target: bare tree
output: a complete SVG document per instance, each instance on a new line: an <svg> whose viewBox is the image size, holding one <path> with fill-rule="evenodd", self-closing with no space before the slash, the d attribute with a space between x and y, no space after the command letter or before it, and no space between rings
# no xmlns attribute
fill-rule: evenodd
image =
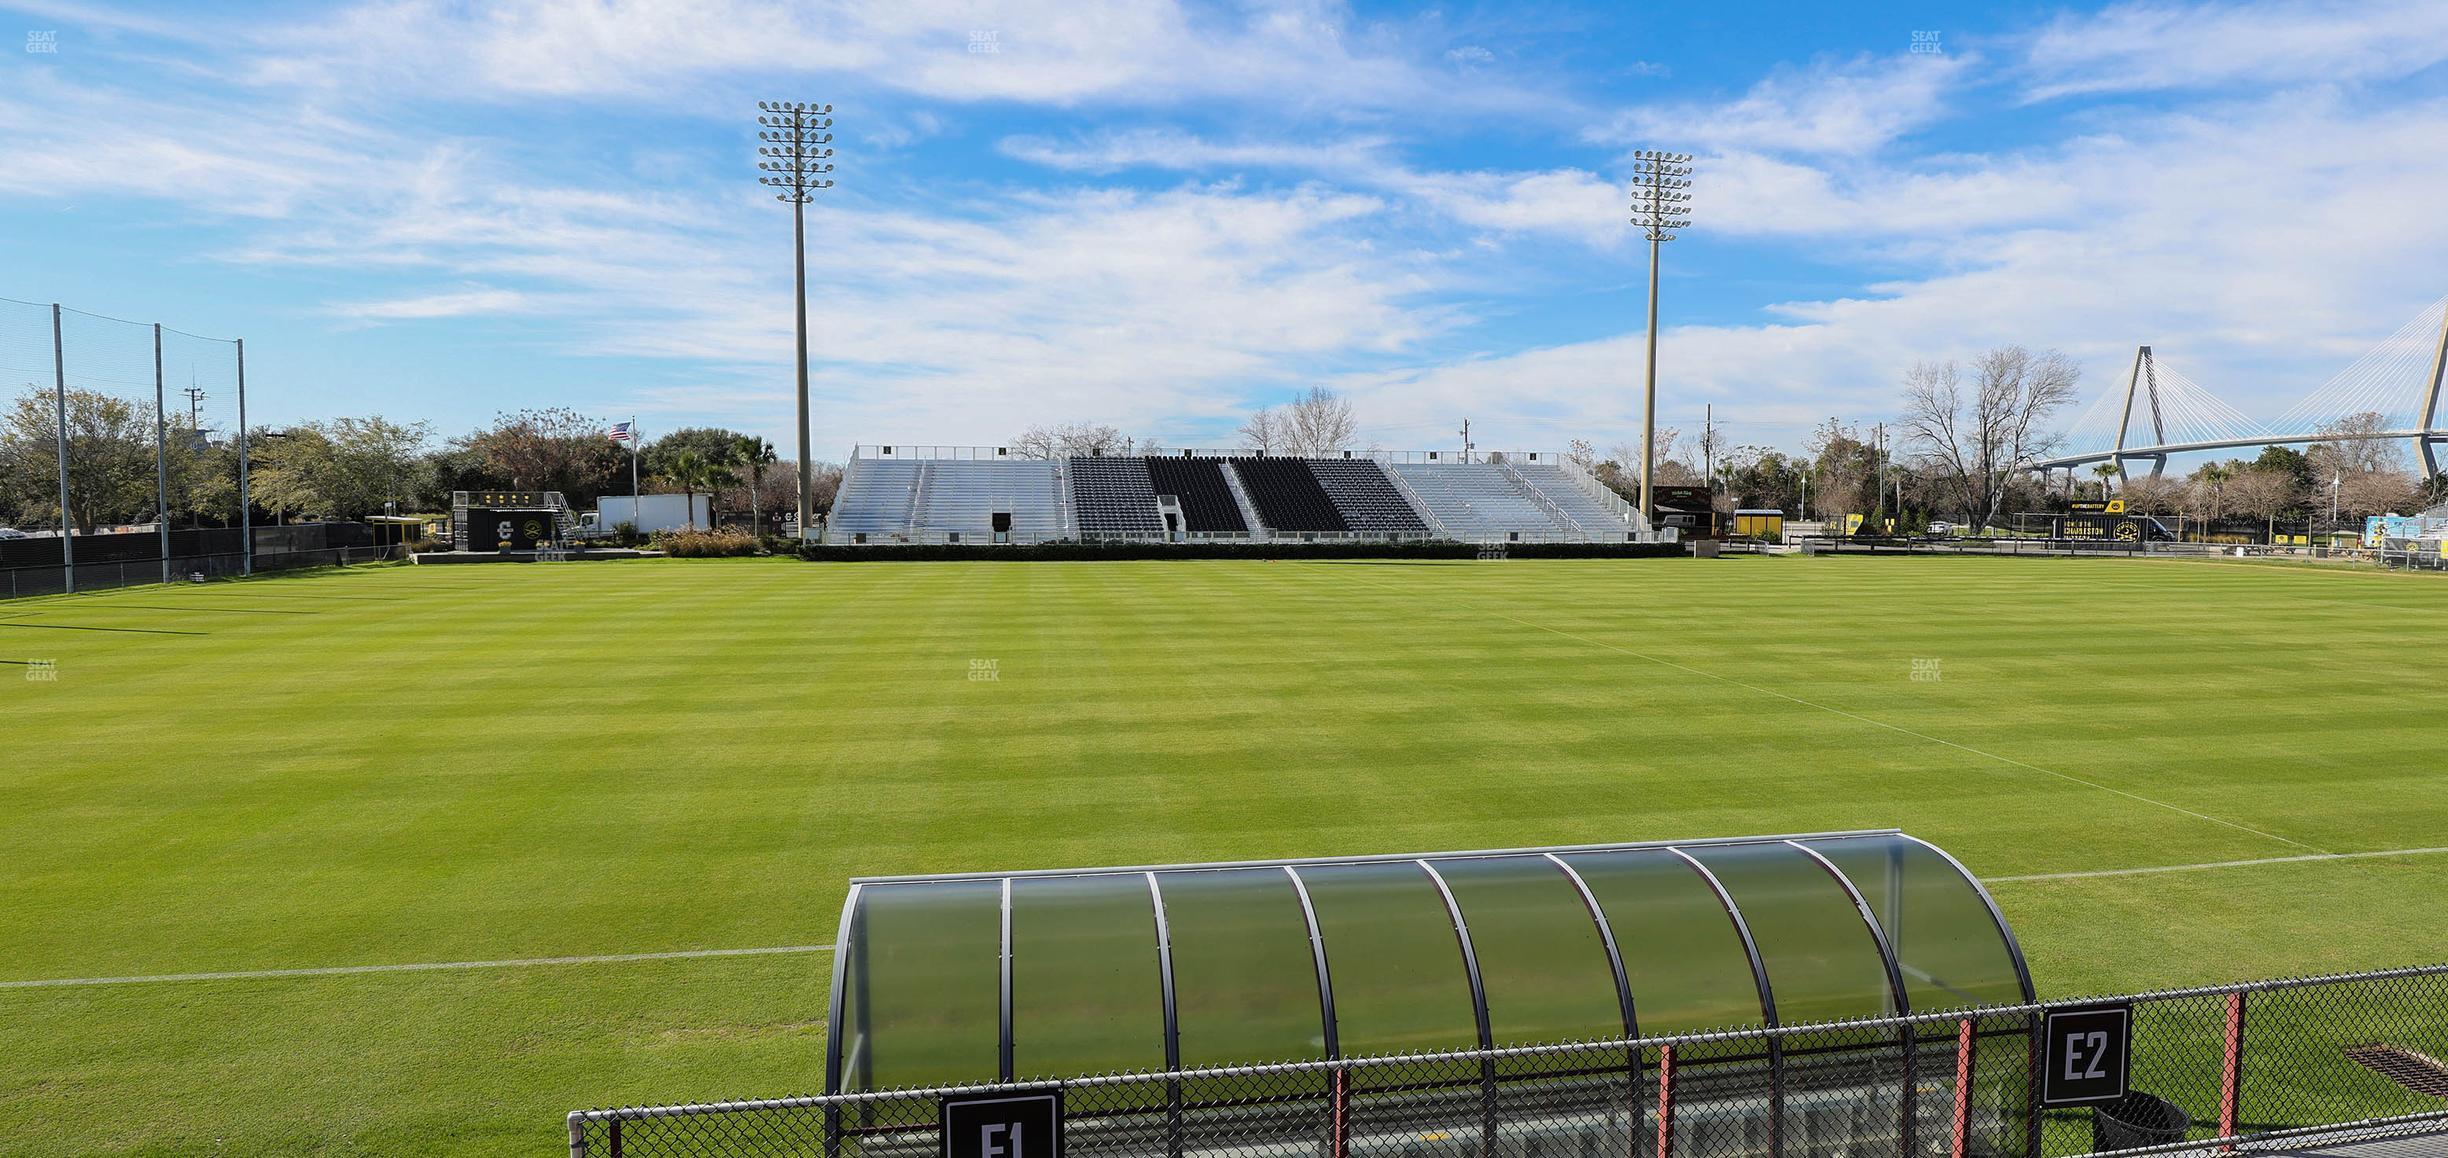
<svg viewBox="0 0 2448 1158"><path fill-rule="evenodd" d="M2223 488L2225 501L2234 513L2263 519L2266 529L2274 534L2277 517L2299 505L2300 493L2296 478L2285 470L2245 466L2235 472Z"/></svg>
<svg viewBox="0 0 2448 1158"><path fill-rule="evenodd" d="M2323 427L2320 433L2348 436L2312 444L2306 452L2316 478L2402 470L2405 462L2396 441L2363 437L2388 429L2390 425L2381 413L2367 411L2345 416Z"/></svg>
<svg viewBox="0 0 2448 1158"><path fill-rule="evenodd" d="M1281 432L1285 449L1294 454L1306 457L1321 457L1350 446L1359 434L1351 403L1321 386L1313 386L1307 394L1287 405Z"/></svg>
<svg viewBox="0 0 2448 1158"><path fill-rule="evenodd" d="M1133 441L1117 427L1083 421L1070 421L1048 426L1043 424L1031 426L1011 443L1011 449L1022 457L1048 459L1108 453L1127 454L1132 451Z"/></svg>
<svg viewBox="0 0 2448 1158"><path fill-rule="evenodd" d="M2053 444L2053 437L2044 433L2046 420L2072 401L2080 369L2063 354L2048 350L2036 355L2017 345L1989 350L1974 361L1972 395L1967 399L1961 373L1955 363L1917 363L1906 377L1904 431L1973 526L1988 526L1997 518L2012 475Z"/></svg>
<svg viewBox="0 0 2448 1158"><path fill-rule="evenodd" d="M2188 493L2188 486L2180 480L2145 473L2124 477L2118 491L2128 510L2137 513L2162 513L2173 514L2179 512Z"/></svg>
<svg viewBox="0 0 2448 1158"><path fill-rule="evenodd" d="M1284 440L1283 419L1273 408L1260 408L1237 431L1243 448L1263 454L1271 453L1279 449Z"/></svg>
<svg viewBox="0 0 2448 1158"><path fill-rule="evenodd" d="M2338 504L2342 512L2367 515L2412 512L2423 505L2424 497L2416 476L2409 471L2385 469L2345 474L2338 488Z"/></svg>

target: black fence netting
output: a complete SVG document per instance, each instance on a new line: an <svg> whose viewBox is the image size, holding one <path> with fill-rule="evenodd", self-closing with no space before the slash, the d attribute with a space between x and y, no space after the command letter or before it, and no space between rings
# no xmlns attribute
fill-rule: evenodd
<svg viewBox="0 0 2448 1158"><path fill-rule="evenodd" d="M76 536L73 541L73 584L58 536L0 540L0 598L101 590L134 585L199 581L296 568L343 566L405 558L401 532L397 526L336 522L263 527L178 529L164 536L152 531Z"/></svg>
<svg viewBox="0 0 2448 1158"><path fill-rule="evenodd" d="M804 1155L825 1158L924 1158L942 1153L940 1099L1059 1090L1065 1151L1076 1158L1854 1158L1872 1155L2061 1157L2102 1153L2192 1152L2284 1138L2402 1133L2448 1126L2448 965L2395 971L1779 1029L1151 1074L1096 1075L1058 1082L585 1111L567 1117L572 1156ZM2130 1063L2118 1088L2083 1104L2049 1105L2069 1092L2044 1082L2048 1014L2098 1008L2130 1010Z"/></svg>
<svg viewBox="0 0 2448 1158"><path fill-rule="evenodd" d="M48 539L47 560L14 566L54 568L53 573L0 576L0 595L45 593L142 581L129 553L133 535L147 536L152 582L172 576L225 573L217 557L234 553L245 571L245 550L221 551L176 541L181 532L244 528L249 522L250 435L247 429L242 343L63 307L0 299L0 546Z"/></svg>

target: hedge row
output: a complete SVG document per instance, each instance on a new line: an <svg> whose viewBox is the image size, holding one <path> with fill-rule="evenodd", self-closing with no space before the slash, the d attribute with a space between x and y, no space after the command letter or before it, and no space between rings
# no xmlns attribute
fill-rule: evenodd
<svg viewBox="0 0 2448 1158"><path fill-rule="evenodd" d="M804 560L822 562L946 561L1097 561L1171 559L1239 559L1296 560L1367 558L1427 560L1478 558L1479 547L1468 543L1436 541L1431 542L1203 543L1106 543L1064 542L1028 545L951 544L801 545L797 552ZM1538 543L1508 545L1507 554L1513 558L1635 558L1681 556L1688 552L1682 544Z"/></svg>

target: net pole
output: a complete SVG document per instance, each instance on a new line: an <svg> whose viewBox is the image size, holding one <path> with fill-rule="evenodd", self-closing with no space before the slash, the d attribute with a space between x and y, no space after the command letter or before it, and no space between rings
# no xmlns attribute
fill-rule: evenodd
<svg viewBox="0 0 2448 1158"><path fill-rule="evenodd" d="M251 518L249 443L250 437L246 415L245 367L243 337L235 340L238 425L238 492L242 541L242 574L251 576L254 558Z"/></svg>
<svg viewBox="0 0 2448 1158"><path fill-rule="evenodd" d="M58 473L61 548L65 592L72 595L75 591L75 577L71 520L69 473L69 446L65 400L65 371L62 335L62 307L57 303L52 303L55 374L55 437Z"/></svg>
<svg viewBox="0 0 2448 1158"><path fill-rule="evenodd" d="M164 373L162 326L155 322L153 330L156 399L157 530L161 556L161 580L165 585L171 583L171 556L168 502L168 482L166 444L166 391Z"/></svg>

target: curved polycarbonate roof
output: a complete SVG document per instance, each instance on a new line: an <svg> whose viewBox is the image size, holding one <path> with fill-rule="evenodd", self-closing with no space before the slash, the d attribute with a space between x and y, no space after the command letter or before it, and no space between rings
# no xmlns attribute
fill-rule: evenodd
<svg viewBox="0 0 2448 1158"><path fill-rule="evenodd" d="M1662 1034L1757 1024L1773 1025L2028 1001L2034 996L2020 951L1986 892L1953 858L1922 840L1887 830L1800 836L1269 862L862 879L853 882L838 933L828 1046L827 1091L842 1092Z"/></svg>

